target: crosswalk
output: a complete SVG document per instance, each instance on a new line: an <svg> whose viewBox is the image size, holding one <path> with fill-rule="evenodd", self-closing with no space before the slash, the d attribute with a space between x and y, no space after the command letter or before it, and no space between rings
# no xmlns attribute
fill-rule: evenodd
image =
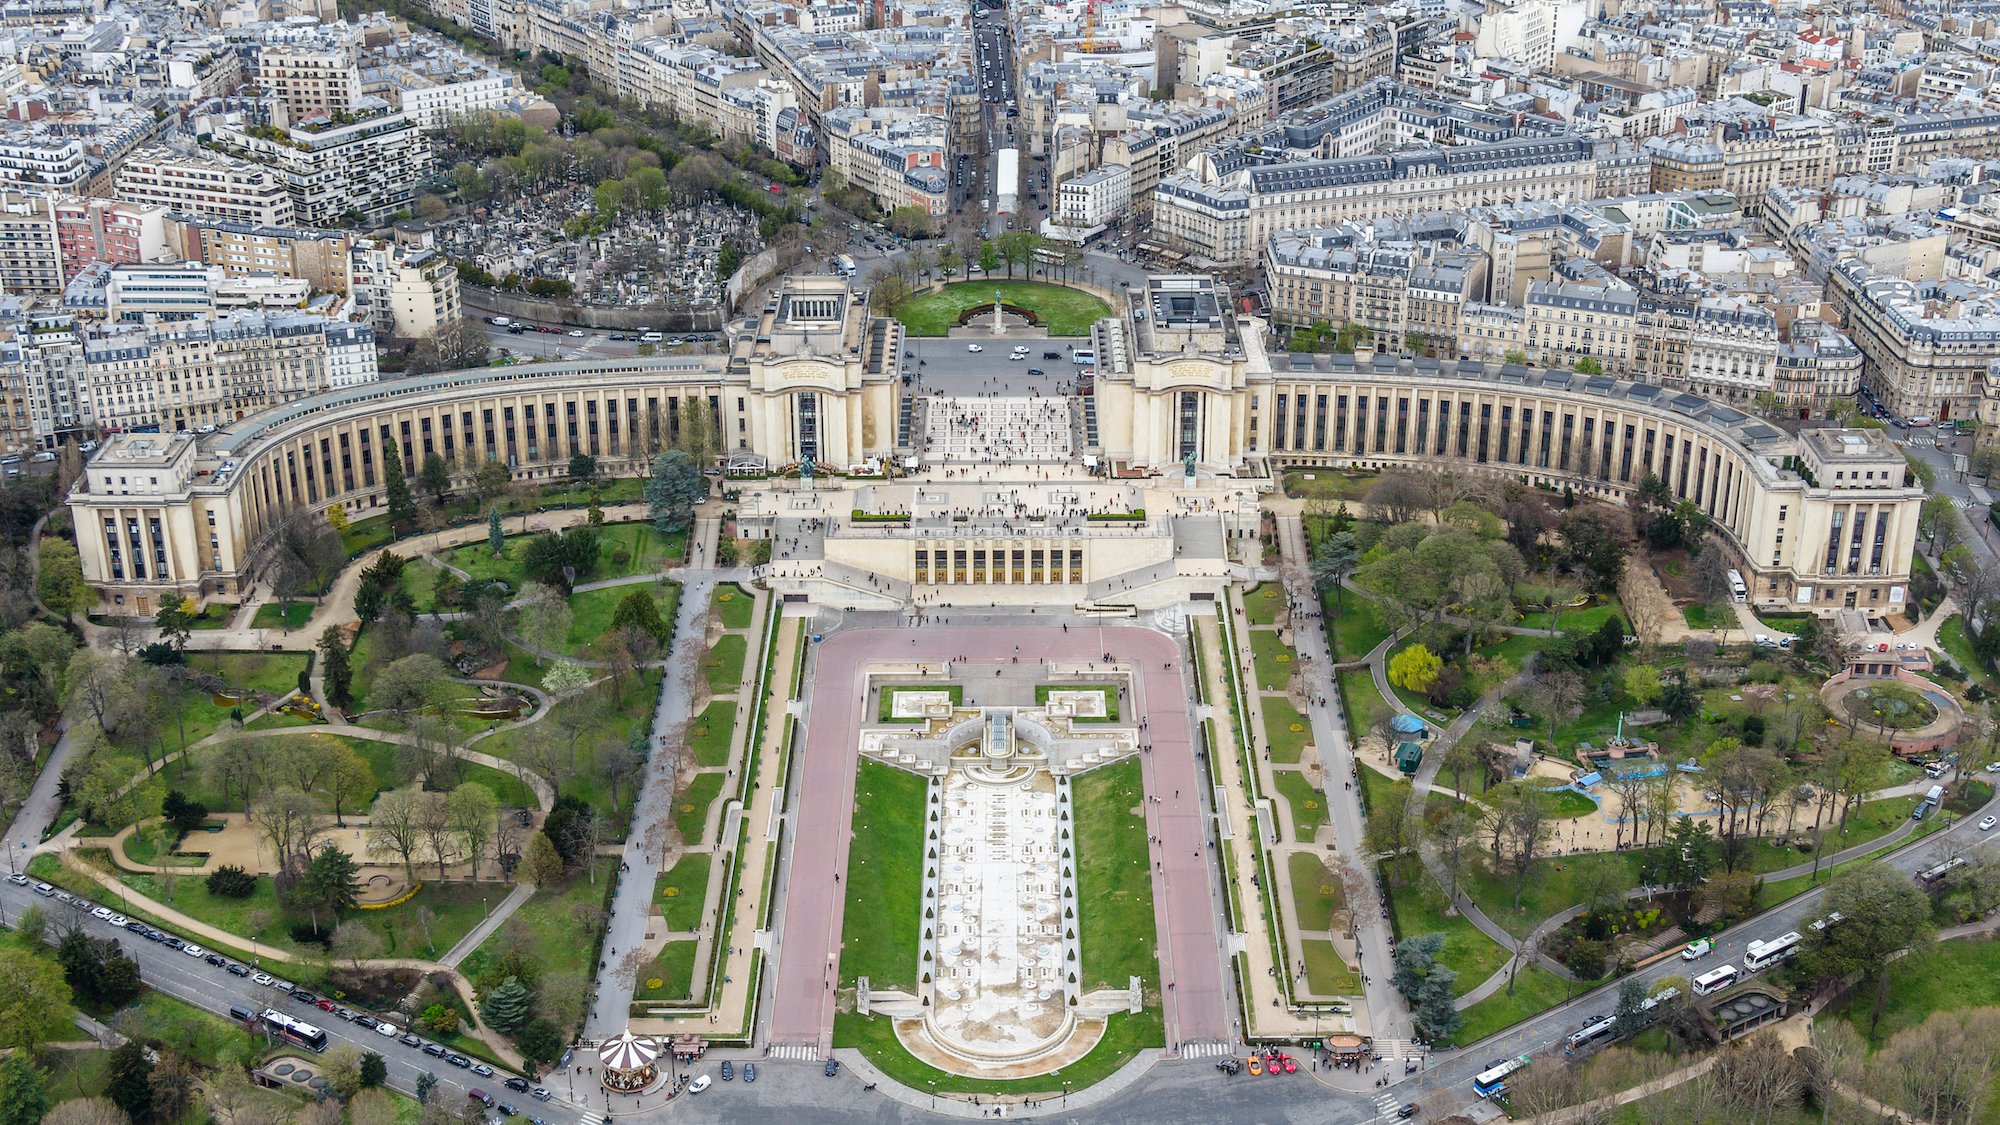
<svg viewBox="0 0 2000 1125"><path fill-rule="evenodd" d="M1909 447L1922 448L1930 448L1938 446L1938 440L1933 437L1912 436L1904 440L1904 444Z"/></svg>
<svg viewBox="0 0 2000 1125"><path fill-rule="evenodd" d="M1399 1108L1401 1103L1399 1095L1394 1093L1385 1093L1378 1096L1375 1100L1378 1117L1393 1117Z"/></svg>
<svg viewBox="0 0 2000 1125"><path fill-rule="evenodd" d="M1964 511L1970 511L1981 506L1981 502L1969 496L1967 497L1954 497L1952 501L1958 508Z"/></svg>
<svg viewBox="0 0 2000 1125"><path fill-rule="evenodd" d="M804 1061L820 1061L821 1054L817 1044L772 1044L769 1049L769 1057L776 1059L784 1059Z"/></svg>
<svg viewBox="0 0 2000 1125"><path fill-rule="evenodd" d="M1234 1045L1228 1042L1219 1041L1189 1041L1181 1043L1180 1052L1182 1058L1191 1059L1231 1056L1236 1053Z"/></svg>
<svg viewBox="0 0 2000 1125"><path fill-rule="evenodd" d="M580 1125L605 1125L606 1119L604 1115L594 1112L585 1111L580 1116Z"/></svg>

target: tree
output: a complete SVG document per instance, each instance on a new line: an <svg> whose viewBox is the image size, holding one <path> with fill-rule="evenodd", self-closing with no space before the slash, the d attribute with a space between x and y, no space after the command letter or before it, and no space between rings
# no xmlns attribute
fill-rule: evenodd
<svg viewBox="0 0 2000 1125"><path fill-rule="evenodd" d="M1317 589L1333 589L1335 596L1335 614L1341 613L1344 607L1344 583L1359 564L1361 556L1354 533L1343 530L1329 535L1314 553L1311 562L1311 576Z"/></svg>
<svg viewBox="0 0 2000 1125"><path fill-rule="evenodd" d="M550 1019L536 1018L523 1027L516 1040L517 1045L525 1057L543 1063L551 1063L559 1057L568 1044L561 1031Z"/></svg>
<svg viewBox="0 0 2000 1125"><path fill-rule="evenodd" d="M0 1047L19 1047L32 1054L41 1044L63 1038L71 1029L69 1015L73 989L60 965L21 948L0 948Z"/></svg>
<svg viewBox="0 0 2000 1125"><path fill-rule="evenodd" d="M671 626L660 616L658 604L651 592L641 589L628 594L616 606L611 623L612 631L624 628L634 628L663 643L671 634Z"/></svg>
<svg viewBox="0 0 2000 1125"><path fill-rule="evenodd" d="M340 629L334 625L324 629L316 647L320 655L320 669L328 701L335 706L344 708L352 703L352 666L349 652Z"/></svg>
<svg viewBox="0 0 2000 1125"><path fill-rule="evenodd" d="M488 524L488 545L493 557L497 559L504 553L505 541L500 514L497 507L489 509Z"/></svg>
<svg viewBox="0 0 2000 1125"><path fill-rule="evenodd" d="M1936 555L1942 551L1958 544L1958 511L1951 497L1942 493L1936 493L1927 498L1922 504L1919 514L1919 531L1929 539L1929 554Z"/></svg>
<svg viewBox="0 0 2000 1125"><path fill-rule="evenodd" d="M114 1104L136 1121L149 1121L153 1112L153 1094L150 1080L153 1068L142 1042L129 1039L111 1052L106 1093Z"/></svg>
<svg viewBox="0 0 2000 1125"><path fill-rule="evenodd" d="M1603 367L1601 362L1593 356L1585 356L1578 359L1573 365L1573 369L1577 374L1592 375L1599 375L1603 373Z"/></svg>
<svg viewBox="0 0 2000 1125"><path fill-rule="evenodd" d="M371 765L343 741L334 744L328 749L329 759L327 768L322 776L322 786L334 810L337 827L345 827L341 812L343 805L351 800L366 797L372 798L376 791L375 779Z"/></svg>
<svg viewBox="0 0 2000 1125"><path fill-rule="evenodd" d="M224 864L213 871L205 879L205 886L213 897L248 898L256 889L256 879L241 866Z"/></svg>
<svg viewBox="0 0 2000 1125"><path fill-rule="evenodd" d="M337 958L348 961L357 972L361 970L361 962L381 955L384 948L382 938L361 922L350 920L342 922L334 928L329 940L329 950Z"/></svg>
<svg viewBox="0 0 2000 1125"><path fill-rule="evenodd" d="M1436 680L1442 668L1442 661L1423 644L1417 643L1409 646L1396 654L1389 662L1388 675L1392 684L1417 693L1427 693Z"/></svg>
<svg viewBox="0 0 2000 1125"><path fill-rule="evenodd" d="M139 967L135 961L124 954L116 939L89 938L79 929L73 929L64 935L57 947L57 960L72 992L88 1003L110 1009L122 1008L137 998L141 990Z"/></svg>
<svg viewBox="0 0 2000 1125"><path fill-rule="evenodd" d="M963 255L957 246L948 241L939 245L936 251L935 260L938 271L947 281L961 269L963 264Z"/></svg>
<svg viewBox="0 0 2000 1125"><path fill-rule="evenodd" d="M288 786L261 793L255 804L254 817L272 846L280 868L291 866L297 859L301 864L310 855L311 845L325 829L323 806L317 797L296 788Z"/></svg>
<svg viewBox="0 0 2000 1125"><path fill-rule="evenodd" d="M1621 981L1613 1014L1614 1022L1610 1035L1612 1041L1620 1041L1635 1035L1645 1026L1646 1020L1645 1002L1648 997L1648 983L1637 978L1629 977Z"/></svg>
<svg viewBox="0 0 2000 1125"><path fill-rule="evenodd" d="M595 484L598 472L598 466L596 458L587 453L579 451L571 455L568 462L568 474L574 484L580 487L589 488Z"/></svg>
<svg viewBox="0 0 2000 1125"><path fill-rule="evenodd" d="M371 1051L365 1053L361 1062L360 1073L361 1086L364 1090L378 1088L385 1084L387 1076L386 1060L380 1054ZM383 1101L388 1102L386 1096ZM393 1105L391 1111L393 1116Z"/></svg>
<svg viewBox="0 0 2000 1125"><path fill-rule="evenodd" d="M890 273L877 278L870 287L868 303L870 310L880 316L892 316L912 295L914 291L909 282L898 273Z"/></svg>
<svg viewBox="0 0 2000 1125"><path fill-rule="evenodd" d="M172 594L162 595L160 604L153 619L163 638L178 652L184 651L194 622L199 615L191 600Z"/></svg>
<svg viewBox="0 0 2000 1125"><path fill-rule="evenodd" d="M1879 861L1842 867L1827 886L1825 908L1843 914L1842 924L1809 932L1798 959L1809 976L1824 981L1852 978L1875 984L1870 1017L1872 1033L1887 997L1888 982L1887 963L1891 953L1927 942L1932 937L1931 901L1906 874Z"/></svg>
<svg viewBox="0 0 2000 1125"><path fill-rule="evenodd" d="M209 811L206 805L188 798L176 788L168 792L162 803L162 816L180 837L201 826L208 816Z"/></svg>
<svg viewBox="0 0 2000 1125"><path fill-rule="evenodd" d="M528 1018L533 997L527 986L516 976L509 976L480 999L480 1014L483 1021L490 1026L505 1033L511 1033L521 1028Z"/></svg>
<svg viewBox="0 0 2000 1125"><path fill-rule="evenodd" d="M1538 678L1533 694L1536 705L1546 712L1549 723L1549 743L1555 748L1558 729L1561 723L1575 717L1579 712L1586 685L1583 675L1571 668L1553 668Z"/></svg>
<svg viewBox="0 0 2000 1125"><path fill-rule="evenodd" d="M1395 855L1404 852L1416 842L1413 825L1408 814L1408 806L1413 789L1409 780L1400 778L1393 783L1390 797L1379 806L1372 808L1365 825L1365 845L1370 853L1377 855Z"/></svg>
<svg viewBox="0 0 2000 1125"><path fill-rule="evenodd" d="M410 374L425 374L430 372L478 367L485 365L491 346L481 324L469 317L460 317L441 324L429 333L418 339L411 351L408 367Z"/></svg>
<svg viewBox="0 0 2000 1125"><path fill-rule="evenodd" d="M416 823L438 866L440 881L444 878L447 865L456 858L453 835L453 824L445 793L426 791L418 794L415 805Z"/></svg>
<svg viewBox="0 0 2000 1125"><path fill-rule="evenodd" d="M977 264L982 274L990 274L999 264L999 255L992 240L986 239L980 242L977 255Z"/></svg>
<svg viewBox="0 0 2000 1125"><path fill-rule="evenodd" d="M692 206L719 190L725 180L725 172L720 161L712 155L700 154L678 161L668 175L668 186L673 196L685 206ZM826 189L830 192L834 189L829 185Z"/></svg>
<svg viewBox="0 0 2000 1125"><path fill-rule="evenodd" d="M46 1076L34 1066L27 1051L17 1051L0 1060L0 1125L36 1125L50 1109L51 1103L46 1088Z"/></svg>
<svg viewBox="0 0 2000 1125"><path fill-rule="evenodd" d="M404 471L401 453L391 444L383 450L384 472L384 481L389 519L392 524L407 524L416 517L416 509Z"/></svg>
<svg viewBox="0 0 2000 1125"><path fill-rule="evenodd" d="M685 531L692 524L694 507L701 499L705 491L699 468L684 451L670 450L655 459L651 476L643 491L649 506L649 516L656 528L664 534Z"/></svg>
<svg viewBox="0 0 2000 1125"><path fill-rule="evenodd" d="M430 1096L440 1081L435 1073L427 1071L419 1075L414 1084L414 1094L420 1105L428 1105Z"/></svg>
<svg viewBox="0 0 2000 1125"><path fill-rule="evenodd" d="M434 504L441 503L451 484L451 472L449 463L437 452L425 453L419 468L418 482L423 489L431 494Z"/></svg>
<svg viewBox="0 0 2000 1125"><path fill-rule="evenodd" d="M1528 875L1536 859L1540 858L1551 833L1552 802L1548 795L1537 789L1517 785L1496 803L1494 816L1502 822L1508 859L1515 877L1514 907L1518 909Z"/></svg>
<svg viewBox="0 0 2000 1125"><path fill-rule="evenodd" d="M1919 1120L1948 1125L1970 1125L1987 1117L1984 1111L2000 1061L2000 1009L1985 1007L1969 1011L1936 1011L1920 1025L1898 1031L1878 1053L1871 1068L1874 1087L1892 1103L1908 1110Z"/></svg>
<svg viewBox="0 0 2000 1125"><path fill-rule="evenodd" d="M522 639L536 656L539 665L542 652L554 649L563 643L570 630L573 617L568 601L558 591L546 585L535 583L528 586L516 603L515 613L516 627Z"/></svg>
<svg viewBox="0 0 2000 1125"><path fill-rule="evenodd" d="M448 814L454 830L464 842L472 868L472 877L477 880L480 861L494 832L497 801L492 791L483 785L467 782L453 789L447 799Z"/></svg>
<svg viewBox="0 0 2000 1125"><path fill-rule="evenodd" d="M1707 880L1715 862L1715 845L1711 827L1707 822L1688 817L1678 817L1668 829L1662 846L1660 881L1675 890L1684 893L1690 892Z"/></svg>
<svg viewBox="0 0 2000 1125"><path fill-rule="evenodd" d="M131 1125L132 1118L110 1098L100 1097L88 1097L61 1102L42 1119L43 1125Z"/></svg>
<svg viewBox="0 0 2000 1125"><path fill-rule="evenodd" d="M595 808L573 794L564 793L558 796L543 824L542 833L554 847L566 867L577 867L587 862L592 852L598 828Z"/></svg>
<svg viewBox="0 0 2000 1125"><path fill-rule="evenodd" d="M60 616L67 618L75 613L88 609L96 600L95 593L84 580L77 548L69 540L45 537L40 542L39 568L37 578L37 593L45 605Z"/></svg>
<svg viewBox="0 0 2000 1125"><path fill-rule="evenodd" d="M344 850L330 844L314 854L303 875L291 888L290 905L306 914L314 930L324 932L330 927L321 925L322 920L332 924L345 912L357 906L359 890L358 866Z"/></svg>
<svg viewBox="0 0 2000 1125"><path fill-rule="evenodd" d="M537 832L528 840L521 864L516 869L517 879L541 888L553 887L561 878L563 873L563 860L546 834Z"/></svg>
<svg viewBox="0 0 2000 1125"><path fill-rule="evenodd" d="M1457 901L1465 860L1477 838L1481 827L1481 817L1474 807L1464 801L1461 789L1461 799L1432 813L1427 809L1425 827L1427 838L1436 852L1446 874L1445 892L1448 900Z"/></svg>

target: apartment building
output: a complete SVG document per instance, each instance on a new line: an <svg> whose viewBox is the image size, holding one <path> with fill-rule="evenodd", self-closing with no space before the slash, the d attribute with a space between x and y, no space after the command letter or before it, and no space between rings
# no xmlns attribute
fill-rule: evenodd
<svg viewBox="0 0 2000 1125"><path fill-rule="evenodd" d="M318 115L342 115L356 112L363 96L362 81L354 44L344 35L329 35L312 41L263 43L257 53L256 84L283 103L292 122Z"/></svg>
<svg viewBox="0 0 2000 1125"><path fill-rule="evenodd" d="M828 166L840 172L852 186L867 193L884 212L911 205L939 217L950 210L950 152L947 138L948 123L942 118L890 110L839 109L823 114Z"/></svg>
<svg viewBox="0 0 2000 1125"><path fill-rule="evenodd" d="M0 288L11 294L60 294L66 281L60 237L54 216L52 198L42 192L0 191Z"/></svg>
<svg viewBox="0 0 2000 1125"><path fill-rule="evenodd" d="M349 255L358 237L351 231L268 227L208 219L178 218L168 222L171 253L179 259L219 267L230 277L261 275L302 280L319 292L347 296L351 290Z"/></svg>
<svg viewBox="0 0 2000 1125"><path fill-rule="evenodd" d="M1273 323L1302 326L1323 322L1337 328L1352 323L1366 330L1369 346L1390 351L1404 351L1413 333L1422 337L1426 346L1457 355L1465 306L1482 296L1486 281L1486 256L1448 239L1399 239L1379 244L1364 227L1281 233L1268 241L1264 259L1269 285L1269 305Z"/></svg>
<svg viewBox="0 0 2000 1125"><path fill-rule="evenodd" d="M408 247L380 240L366 239L355 242L351 252L349 269L356 320L371 324L380 335L401 340L415 340L459 319L463 316L457 270L439 251L428 247Z"/></svg>
<svg viewBox="0 0 2000 1125"><path fill-rule="evenodd" d="M157 146L137 151L122 164L114 180L116 199L161 207L179 217L231 222L253 227L293 227L297 221L293 199L281 177L268 167L213 152L188 153Z"/></svg>
<svg viewBox="0 0 2000 1125"><path fill-rule="evenodd" d="M1099 228L1120 220L1130 213L1132 176L1129 168L1107 165L1064 180L1057 187L1056 221L1065 225L1083 228Z"/></svg>
<svg viewBox="0 0 2000 1125"><path fill-rule="evenodd" d="M1880 274L1859 258L1837 262L1828 278L1828 301L1862 355L1862 380L1878 400L1898 415L1943 420L1978 417L1990 424L2000 424L2000 402L1988 385L1994 357L2000 354L2000 288L1982 279L1920 280Z"/></svg>
<svg viewBox="0 0 2000 1125"><path fill-rule="evenodd" d="M371 97L358 104L353 118L342 123L322 118L296 124L287 129L251 123L236 113L214 123L211 143L230 155L264 165L281 178L292 200L296 224L331 227L356 218L377 223L408 206L417 183L431 171L432 151L427 136L404 114Z"/></svg>

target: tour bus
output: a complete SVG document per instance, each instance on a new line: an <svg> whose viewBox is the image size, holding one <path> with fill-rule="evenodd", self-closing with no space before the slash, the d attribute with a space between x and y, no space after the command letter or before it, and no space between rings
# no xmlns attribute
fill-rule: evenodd
<svg viewBox="0 0 2000 1125"><path fill-rule="evenodd" d="M1788 932L1769 942L1754 940L1749 943L1744 960L1746 970L1755 973L1777 962L1796 955L1802 939L1800 932Z"/></svg>
<svg viewBox="0 0 2000 1125"><path fill-rule="evenodd" d="M325 1031L315 1026L293 1018L274 1009L266 1009L263 1014L263 1020L270 1030L281 1038L293 1044L305 1047L315 1052L322 1052L326 1049L328 1038Z"/></svg>
<svg viewBox="0 0 2000 1125"><path fill-rule="evenodd" d="M1506 1089L1505 1079L1520 1070L1531 1064L1532 1058L1526 1054L1499 1064L1475 1076L1473 1085L1475 1094L1481 1098L1488 1098L1504 1093Z"/></svg>
<svg viewBox="0 0 2000 1125"><path fill-rule="evenodd" d="M1725 965L1717 969L1697 977L1692 984L1695 995L1709 995L1732 986L1739 981L1742 973L1733 965Z"/></svg>
<svg viewBox="0 0 2000 1125"><path fill-rule="evenodd" d="M1727 572L1727 577L1729 584L1732 601L1738 603L1747 603L1747 587L1739 570L1731 568Z"/></svg>
<svg viewBox="0 0 2000 1125"><path fill-rule="evenodd" d="M1076 366L1086 366L1095 364L1095 357L1094 350L1086 348L1074 349L1071 359Z"/></svg>
<svg viewBox="0 0 2000 1125"><path fill-rule="evenodd" d="M1956 869L1967 866L1968 862L1965 857L1959 856L1945 861L1917 873L1916 877L1919 882L1928 886L1940 883Z"/></svg>
<svg viewBox="0 0 2000 1125"><path fill-rule="evenodd" d="M1573 1049L1582 1046L1597 1038L1609 1034L1616 1023L1616 1017L1608 1016L1594 1022L1566 1038L1566 1048Z"/></svg>

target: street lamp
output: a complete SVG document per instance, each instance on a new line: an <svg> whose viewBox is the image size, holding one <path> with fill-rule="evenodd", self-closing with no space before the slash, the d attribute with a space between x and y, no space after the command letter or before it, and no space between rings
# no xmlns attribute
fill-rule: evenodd
<svg viewBox="0 0 2000 1125"><path fill-rule="evenodd" d="M930 1100L931 1108L935 1109L936 1087L936 1080L927 1080L930 1088Z"/></svg>

